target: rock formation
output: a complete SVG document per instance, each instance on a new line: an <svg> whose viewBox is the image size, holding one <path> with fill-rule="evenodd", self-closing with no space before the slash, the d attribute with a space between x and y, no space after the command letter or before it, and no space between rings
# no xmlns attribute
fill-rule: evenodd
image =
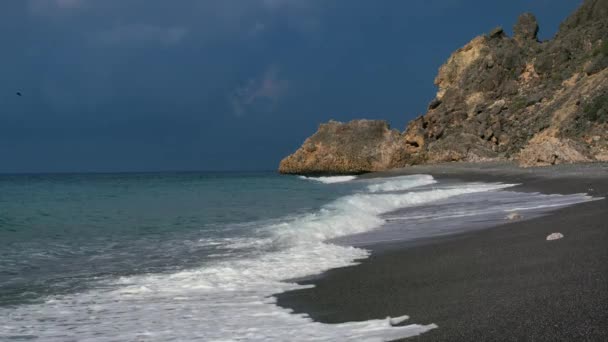
<svg viewBox="0 0 608 342"><path fill-rule="evenodd" d="M387 122L374 120L355 120L345 124L334 121L325 124L321 124L317 132L306 140L301 148L283 160L280 165L280 172L291 174L356 174L366 172L383 170L403 165L403 160L395 160L402 154L401 133L396 130L391 130Z"/></svg>
<svg viewBox="0 0 608 342"><path fill-rule="evenodd" d="M440 67L435 83L438 88L437 96L429 105L427 113L410 122L402 134L388 129L388 124L381 122L359 121L343 124L332 122L322 126L298 151L281 162L280 173L356 173L381 170L415 164L454 161L480 161L515 160L523 166L533 166L575 162L608 161L608 0L586 0L577 11L564 21L554 39L539 43L537 36L538 24L534 15L527 13L520 16L513 29L514 37L508 37L500 27L474 39L451 55L446 63Z"/></svg>

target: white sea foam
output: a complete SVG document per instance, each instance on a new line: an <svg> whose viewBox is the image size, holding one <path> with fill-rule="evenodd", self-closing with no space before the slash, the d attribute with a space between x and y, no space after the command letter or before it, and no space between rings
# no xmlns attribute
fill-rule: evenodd
<svg viewBox="0 0 608 342"><path fill-rule="evenodd" d="M459 187L444 188L402 193L382 193L378 194L360 193L342 197L326 206L318 212L305 215L294 220L274 225L268 228L273 231L278 241L283 242L289 245L306 241L323 241L334 238L366 232L382 225L385 221L380 215L397 209L419 205L448 198L454 196L465 194L498 190L513 186L512 184L489 183L469 183Z"/></svg>
<svg viewBox="0 0 608 342"><path fill-rule="evenodd" d="M68 340L91 341L141 340L152 341L178 340L183 341L224 341L241 340L264 341L341 341L346 340L369 341L385 341L419 334L437 327L432 324L394 327L388 319L330 325L313 322L307 315L295 315L273 304L272 294L305 287L281 280L290 277L299 277L317 273L323 270L355 264L353 260L368 256L365 250L322 243L311 243L295 246L285 250L264 254L257 258L226 261L203 268L170 274L158 274L124 277L104 285L108 290L94 290L79 294L55 298L42 305L21 306L9 312L1 312L0 317L6 318L0 330L0 339L12 336L36 336L45 341L64 341Z"/></svg>
<svg viewBox="0 0 608 342"><path fill-rule="evenodd" d="M385 341L417 335L438 327L430 322L400 326L392 326L404 321L404 317L337 324L321 324L302 314L292 314L287 310L274 305L272 294L307 287L285 280L317 274L328 269L356 264L357 260L369 256L366 250L327 243L327 239L368 231L381 226L384 222L380 215L396 209L424 204L464 194L501 190L511 185L470 183L454 187L395 193L357 193L340 198L313 214L294 217L258 230L261 242L257 245L248 240L224 241L201 241L201 243L220 243L237 248L242 245L253 246L260 251L245 258L234 258L212 262L200 268L165 274L136 275L105 281L99 286L85 292L49 298L44 304L24 305L12 309L0 308L0 339L21 336L35 336L45 341L63 341L68 340L91 341L139 340L154 341L176 340L185 341L229 341L240 340L263 341L342 341L346 340L367 341ZM392 191L397 188L404 189L413 184L412 178L407 178L401 187L398 183L368 191Z"/></svg>
<svg viewBox="0 0 608 342"><path fill-rule="evenodd" d="M373 193L379 192L402 191L421 186L433 184L438 182L430 175L409 175L407 176L403 176L386 179L382 179L376 183L368 186L367 190Z"/></svg>
<svg viewBox="0 0 608 342"><path fill-rule="evenodd" d="M472 193L448 198L431 203L433 204L400 209L381 216L388 221L380 228L373 231L354 235L350 235L332 240L332 242L357 246L400 241L410 241L480 229L488 228L510 222L504 218L510 213L516 213L525 220L545 215L549 212L564 207L600 199L584 194L571 194L567 195L506 191L492 192ZM456 187L439 184L436 188L454 189Z"/></svg>
<svg viewBox="0 0 608 342"><path fill-rule="evenodd" d="M593 197L583 193L564 195L557 194L547 195L536 193L535 196L539 199L535 201L524 202L525 206L512 206L504 211L508 212L525 211L544 209L557 208L564 207L583 202L604 199L599 197Z"/></svg>
<svg viewBox="0 0 608 342"><path fill-rule="evenodd" d="M358 177L354 176L333 176L315 177L299 176L300 179L314 181L323 183L327 184L340 183L351 181L356 179Z"/></svg>

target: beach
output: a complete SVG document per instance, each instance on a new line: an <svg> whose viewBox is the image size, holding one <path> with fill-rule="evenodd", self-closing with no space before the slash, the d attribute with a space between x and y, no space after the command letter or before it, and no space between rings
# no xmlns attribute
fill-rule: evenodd
<svg viewBox="0 0 608 342"><path fill-rule="evenodd" d="M607 239L606 218L606 167L600 164L538 169L516 169L507 164L451 164L353 176L316 177L284 176L271 172L247 173L154 173L5 175L0 178L0 201L5 212L0 223L0 340L72 341L77 340L112 341L211 341L224 340L271 341L387 341L410 337L424 340L605 340ZM562 240L546 242L545 237L554 231L566 235Z"/></svg>
<svg viewBox="0 0 608 342"><path fill-rule="evenodd" d="M317 322L336 323L409 315L413 323L437 324L438 328L407 340L416 341L602 341L608 339L608 200L603 199L563 208L542 217L510 221L496 227L454 235L422 240L417 243L388 243L365 246L372 251L370 258L361 261L360 265L330 270L316 277L300 282L315 286L276 295L278 305L308 315ZM595 197L606 197L608 193L608 164L559 165L554 167L522 169L509 164L447 164L415 167L368 175L364 177L382 177L412 174L429 174L439 180L453 180L515 183L521 184L512 189L522 192L537 192L555 194L587 193ZM565 238L548 242L545 237L554 232L561 232Z"/></svg>

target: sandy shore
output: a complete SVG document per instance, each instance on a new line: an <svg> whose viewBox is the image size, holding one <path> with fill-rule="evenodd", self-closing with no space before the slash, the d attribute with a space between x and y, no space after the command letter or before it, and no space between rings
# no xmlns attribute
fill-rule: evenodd
<svg viewBox="0 0 608 342"><path fill-rule="evenodd" d="M365 320L406 314L411 316L411 323L436 323L439 328L407 341L608 341L608 199L561 209L545 217L509 223L498 227L432 240L420 245L368 246L374 253L359 266L331 270L317 278L303 282L315 284L315 288L288 292L277 296L279 305L309 314L314 320L327 323ZM418 167L368 175L370 177L422 173L431 174L439 179L449 179L519 183L518 191L536 191L546 193L588 193L594 196L608 197L608 164L571 165L536 169L519 169L508 164L450 164ZM566 238L548 243L544 237L553 232L562 232Z"/></svg>

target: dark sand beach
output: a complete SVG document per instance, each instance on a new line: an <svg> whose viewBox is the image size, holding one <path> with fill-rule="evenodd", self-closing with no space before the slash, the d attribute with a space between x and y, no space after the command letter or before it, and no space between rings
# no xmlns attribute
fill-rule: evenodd
<svg viewBox="0 0 608 342"><path fill-rule="evenodd" d="M327 323L365 320L407 314L411 323L437 324L439 328L407 341L608 341L608 200L603 199L558 210L545 217L509 222L493 228L434 239L416 245L395 243L391 245L371 246L372 256L356 266L332 270L316 278L304 281L316 287L277 295L278 305L309 314L314 320ZM608 164L571 165L530 169L520 169L508 164L450 164L416 167L369 175L370 177L421 173L431 174L438 179L521 183L515 190L549 193L587 193L599 197L608 197ZM546 236L553 232L562 232L566 237L556 241L546 241Z"/></svg>

